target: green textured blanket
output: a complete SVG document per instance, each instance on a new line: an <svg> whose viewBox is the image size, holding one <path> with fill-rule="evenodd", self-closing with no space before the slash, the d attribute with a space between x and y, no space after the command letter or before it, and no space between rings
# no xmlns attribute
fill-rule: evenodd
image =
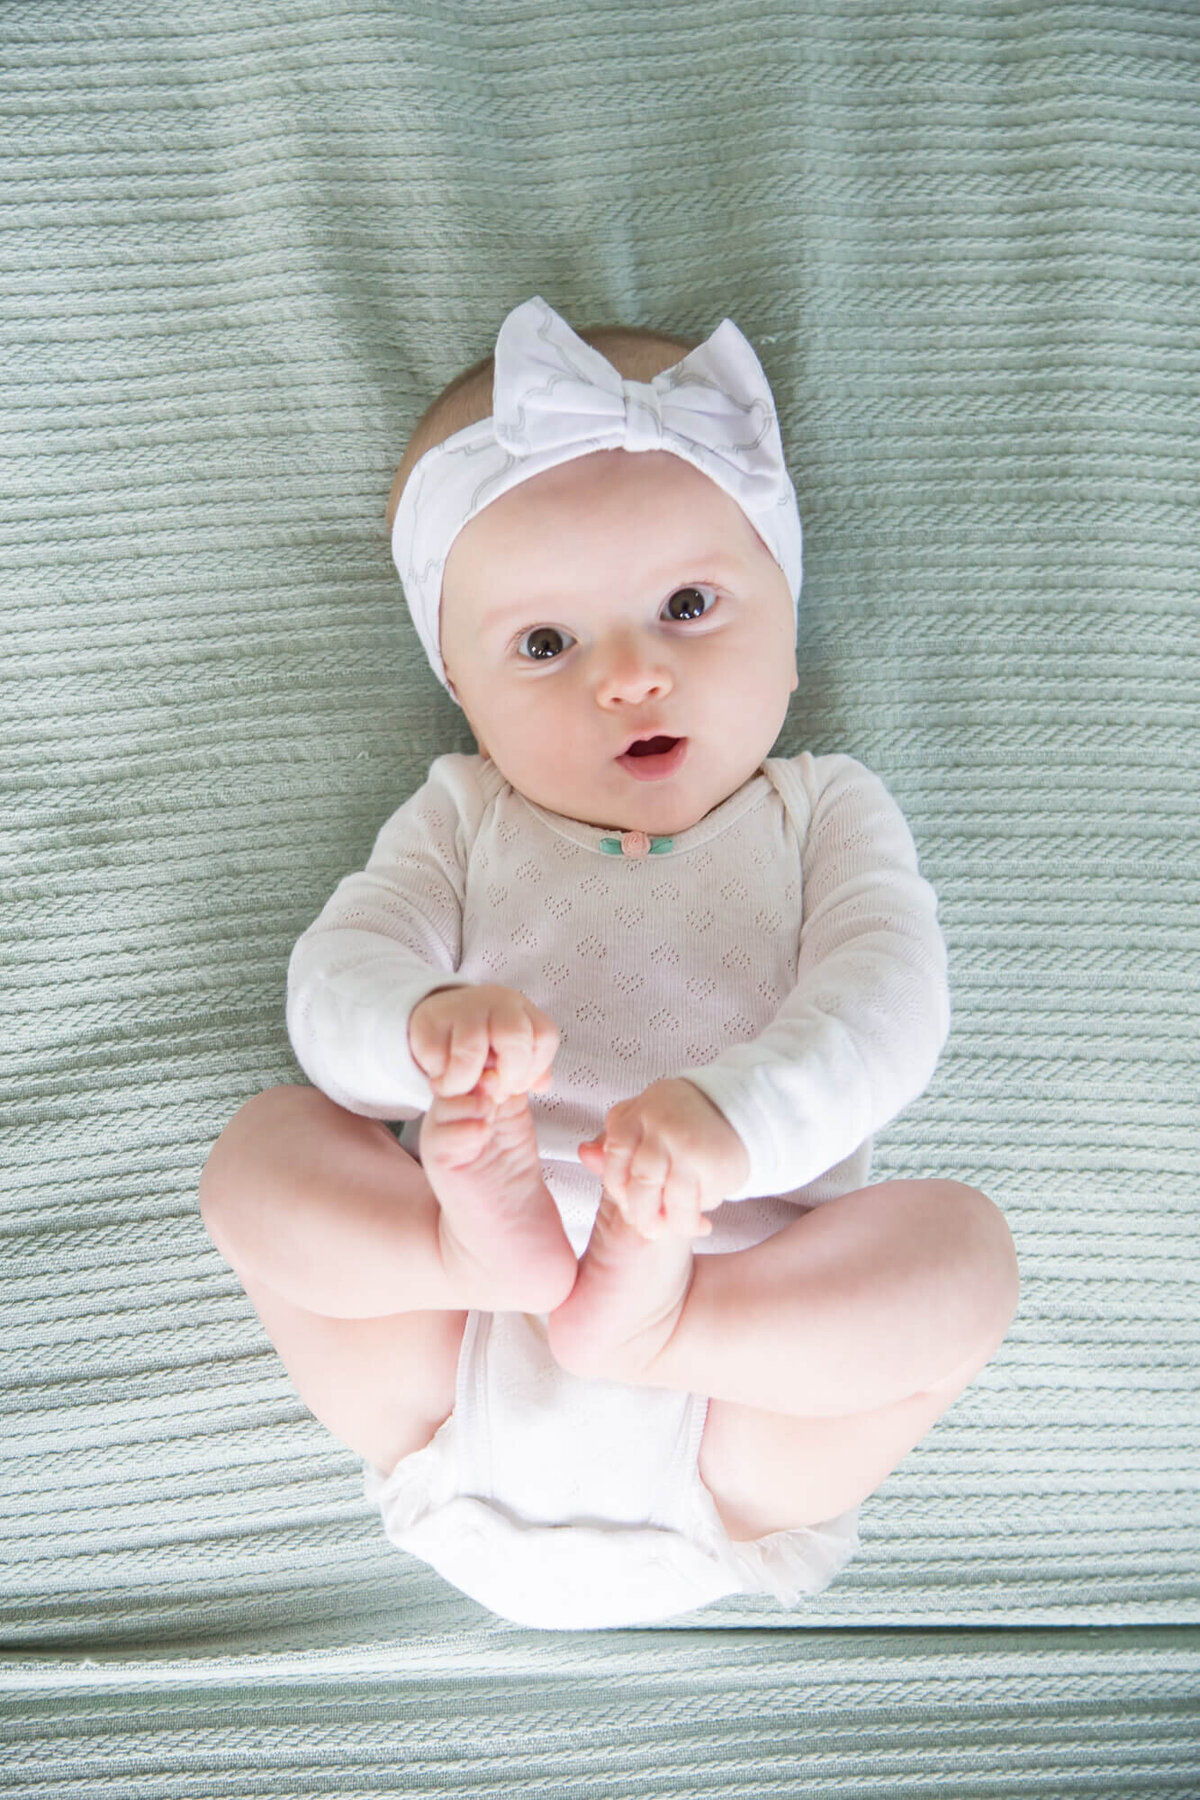
<svg viewBox="0 0 1200 1800"><path fill-rule="evenodd" d="M755 344L774 386L806 531L797 695L777 752L846 750L880 773L903 806L941 903L951 962L954 1032L929 1092L877 1141L875 1174L946 1174L983 1187L1006 1212L1022 1260L1022 1306L1000 1354L862 1510L863 1551L801 1614L735 1599L652 1632L562 1640L563 1670L702 1626L717 1669L733 1628L760 1627L785 1661L804 1627L1168 1627L1200 1623L1197 1364L1197 440L1200 15L1188 4L755 5L301 0L0 6L5 676L3 1276L0 1620L14 1680L29 1660L266 1654L521 1638L384 1541L352 1456L307 1413L197 1214L196 1180L215 1135L250 1093L298 1076L283 1021L289 947L439 752L475 746L423 659L388 554L382 510L406 435L441 384L487 350L507 309L538 292L576 325L624 321L700 337L731 315Z"/></svg>

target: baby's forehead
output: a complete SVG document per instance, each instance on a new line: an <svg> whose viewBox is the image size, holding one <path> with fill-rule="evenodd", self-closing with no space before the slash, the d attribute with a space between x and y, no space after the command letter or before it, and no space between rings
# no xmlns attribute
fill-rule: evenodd
<svg viewBox="0 0 1200 1800"><path fill-rule="evenodd" d="M666 451L634 452L608 448L563 461L512 485L475 516L498 512L503 519L526 522L552 518L568 527L588 527L630 517L663 531L687 535L697 529L735 543L753 529L745 512L717 482L683 457Z"/></svg>

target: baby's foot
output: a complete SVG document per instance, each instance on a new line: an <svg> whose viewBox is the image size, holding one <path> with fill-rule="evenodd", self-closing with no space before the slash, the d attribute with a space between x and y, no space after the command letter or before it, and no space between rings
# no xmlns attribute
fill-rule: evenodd
<svg viewBox="0 0 1200 1800"><path fill-rule="evenodd" d="M439 1227L443 1266L468 1306L481 1310L549 1313L571 1292L578 1267L553 1198L542 1179L536 1138L527 1095L519 1093L494 1106L477 1087L470 1095L435 1098L422 1123L419 1144L422 1167L441 1208Z"/></svg>
<svg viewBox="0 0 1200 1800"><path fill-rule="evenodd" d="M671 1233L651 1242L627 1224L611 1196L603 1193L585 1254L579 1263L576 1283L568 1298L547 1321L547 1340L552 1353L562 1365L580 1376L635 1384L647 1380L653 1386L652 1366L676 1329L690 1288L693 1271L693 1245L687 1237Z"/></svg>

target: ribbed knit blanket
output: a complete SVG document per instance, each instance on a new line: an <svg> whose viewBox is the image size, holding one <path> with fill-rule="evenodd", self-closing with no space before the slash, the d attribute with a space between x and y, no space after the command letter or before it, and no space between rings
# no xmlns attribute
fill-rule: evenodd
<svg viewBox="0 0 1200 1800"><path fill-rule="evenodd" d="M0 1466L0 1794L435 1793L595 1794L1200 1792L1199 1669L1185 1628L1200 1624L1197 901L1200 12L1188 3L624 0L140 0L0 3L0 304L4 765ZM537 292L577 326L631 322L699 339L730 315L756 346L774 387L806 532L797 693L776 753L846 751L877 771L901 803L940 901L950 958L954 1029L931 1088L876 1142L875 1175L947 1175L984 1188L1008 1216L1022 1265L1021 1309L998 1356L862 1509L863 1551L802 1613L735 1599L652 1631L546 1637L500 1623L388 1544L361 1495L360 1462L308 1413L196 1210L199 1170L232 1112L260 1087L300 1079L283 1024L284 969L292 943L438 753L475 744L423 659L388 555L383 506L408 433L441 385L489 350L503 314Z"/></svg>

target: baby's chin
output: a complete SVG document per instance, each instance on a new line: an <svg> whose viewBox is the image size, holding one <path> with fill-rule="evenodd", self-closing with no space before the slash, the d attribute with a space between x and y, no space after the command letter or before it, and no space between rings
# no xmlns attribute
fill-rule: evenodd
<svg viewBox="0 0 1200 1800"><path fill-rule="evenodd" d="M636 799L627 806L619 803L606 807L602 803L591 805L574 796L539 797L518 787L526 798L561 816L613 833L643 832L652 837L678 836L697 824L729 796L724 793L705 802L679 795L655 794L652 798Z"/></svg>

